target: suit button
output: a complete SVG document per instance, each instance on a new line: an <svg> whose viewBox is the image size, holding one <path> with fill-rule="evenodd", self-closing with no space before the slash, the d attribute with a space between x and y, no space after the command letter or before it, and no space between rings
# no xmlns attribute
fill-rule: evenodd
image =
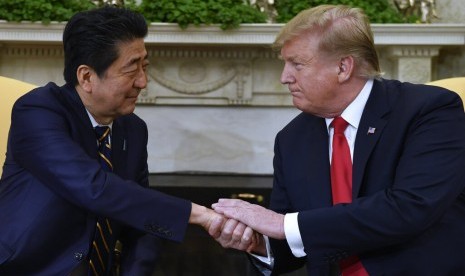
<svg viewBox="0 0 465 276"><path fill-rule="evenodd" d="M77 252L75 253L74 254L74 258L75 260L80 261L83 259L83 253Z"/></svg>

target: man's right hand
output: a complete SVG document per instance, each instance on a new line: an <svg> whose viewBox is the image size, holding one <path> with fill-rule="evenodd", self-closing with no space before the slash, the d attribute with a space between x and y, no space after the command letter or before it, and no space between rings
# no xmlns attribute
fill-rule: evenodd
<svg viewBox="0 0 465 276"><path fill-rule="evenodd" d="M224 248L231 248L263 256L266 256L266 249L265 242L263 236L246 225L234 219L227 219L223 225L216 223L211 224L209 231L210 235Z"/></svg>
<svg viewBox="0 0 465 276"><path fill-rule="evenodd" d="M256 204L252 204L246 201L235 199L220 199L217 203L212 204L213 209L227 218L233 218L249 226L256 231L271 238L283 240L285 239L284 224L284 215L280 214Z"/></svg>

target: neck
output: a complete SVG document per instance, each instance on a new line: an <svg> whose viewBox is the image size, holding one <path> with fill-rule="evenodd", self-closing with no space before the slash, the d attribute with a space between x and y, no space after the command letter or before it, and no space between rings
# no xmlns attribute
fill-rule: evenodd
<svg viewBox="0 0 465 276"><path fill-rule="evenodd" d="M355 100L362 90L368 80L364 78L352 78L348 81L343 83L339 86L339 93L338 102L334 106L336 107L332 110L329 110L327 113L319 117L330 118L334 118L341 115L346 108Z"/></svg>
<svg viewBox="0 0 465 276"><path fill-rule="evenodd" d="M91 94L86 92L83 88L78 85L75 88L84 106L89 113L96 122L100 125L109 125L113 122L114 118L113 117L105 116L100 115L92 101Z"/></svg>

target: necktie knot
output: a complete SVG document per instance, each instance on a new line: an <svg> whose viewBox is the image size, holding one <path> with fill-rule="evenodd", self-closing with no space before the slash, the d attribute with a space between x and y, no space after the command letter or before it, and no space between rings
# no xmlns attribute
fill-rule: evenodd
<svg viewBox="0 0 465 276"><path fill-rule="evenodd" d="M107 171L112 171L113 167L111 161L111 151L110 138L109 133L110 135L110 127L106 126L96 126L95 129L95 134L98 141L97 149L99 157L100 162L103 169Z"/></svg>
<svg viewBox="0 0 465 276"><path fill-rule="evenodd" d="M333 119L335 120L332 121L332 125L334 129L334 134L343 134L348 125L348 122L343 119L343 118L339 116Z"/></svg>
<svg viewBox="0 0 465 276"><path fill-rule="evenodd" d="M97 139L99 142L100 143L105 140L106 140L110 132L110 127L106 126L96 126L95 128L95 132Z"/></svg>

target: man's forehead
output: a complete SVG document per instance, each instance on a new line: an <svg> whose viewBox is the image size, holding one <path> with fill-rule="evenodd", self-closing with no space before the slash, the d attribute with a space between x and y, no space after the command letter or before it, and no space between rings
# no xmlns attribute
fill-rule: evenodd
<svg viewBox="0 0 465 276"><path fill-rule="evenodd" d="M118 59L124 64L129 64L142 60L148 59L148 54L143 41L144 40L140 41L135 40L133 41L128 43L124 43L119 45L119 55Z"/></svg>

